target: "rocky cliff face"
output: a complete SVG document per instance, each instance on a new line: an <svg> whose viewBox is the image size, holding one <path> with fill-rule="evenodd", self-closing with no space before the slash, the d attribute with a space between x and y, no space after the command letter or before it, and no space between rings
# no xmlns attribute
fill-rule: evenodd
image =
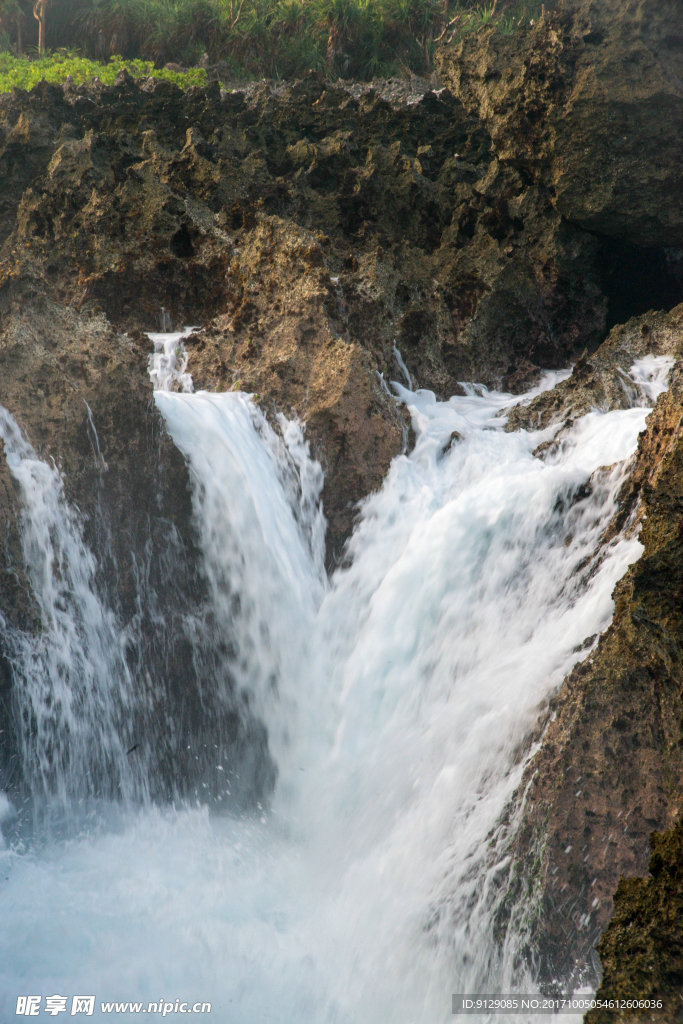
<svg viewBox="0 0 683 1024"><path fill-rule="evenodd" d="M646 874L652 829L674 825L682 807L681 721L680 524L682 391L678 362L669 391L659 401L640 440L634 471L616 525L639 529L645 552L616 588L614 622L591 655L572 672L549 709L539 750L530 763L522 788L525 824L515 843L511 885L499 926L523 906L529 938L526 954L535 961L546 984L599 977L600 966L593 947L612 915L612 895L620 878ZM478 116L489 132L497 158L547 194L553 210L575 225L613 238L625 261L616 275L637 291L628 267L637 265L655 306L669 307L677 292L683 236L681 179L675 169L683 111L682 12L678 4L583 0L576 4L561 3L521 39L484 32L441 54L440 73L470 114ZM656 959L676 940L675 912L663 910L662 884L676 888L677 832L656 840L656 850L667 848L666 872L657 868L655 880L620 882L615 920L599 948L606 972L601 994L625 997L676 991L675 963ZM683 340L682 307L668 315L649 313L615 328L597 352L579 359L570 378L555 390L512 413L507 429L572 420L592 408L618 408L625 402L622 369L647 350L680 357ZM679 1001L669 999L663 1011L642 1019L668 1021ZM668 272L671 284L659 291L650 275L658 267L660 287ZM618 321L619 294L611 295Z"/></svg>
<svg viewBox="0 0 683 1024"><path fill-rule="evenodd" d="M520 895L536 908L529 934L545 979L591 977L598 966L592 949L612 914L612 896L621 875L642 875L648 864L650 831L675 823L683 805L681 629L679 618L681 505L683 396L680 363L676 363L668 393L660 398L639 441L635 465L614 527L637 529L645 551L616 587L614 621L589 657L573 670L549 708L540 749L529 765L523 785L526 803L525 824L518 838L511 903ZM551 402L542 396L519 414L526 420L543 421L551 408L567 422L590 406L620 408L626 403L619 365L630 365L645 349L679 358L683 348L683 306L668 314L649 314L615 330L591 360L582 360Z"/></svg>
<svg viewBox="0 0 683 1024"><path fill-rule="evenodd" d="M608 1009L591 1011L586 1018L587 1024L606 1024L610 1021L631 1022L667 1021L673 1023L683 1020L683 999L681 980L683 973L683 935L680 930L683 919L683 880L681 876L683 861L683 828L680 818L675 827L666 833L653 833L648 878L622 878L615 893L613 918L597 948L605 974L603 982L597 994L601 1001L632 1000L635 993L644 1004L643 1008L623 1013ZM655 1012L646 1008L648 1002L655 1007Z"/></svg>
<svg viewBox="0 0 683 1024"><path fill-rule="evenodd" d="M221 93L218 84L182 93L167 82L136 83L123 74L114 87L39 88L0 99L0 402L14 414L38 451L63 467L69 498L83 510L90 539L103 538L102 586L116 587L124 618L133 614L137 553L154 549L168 522L177 530L181 579L153 579L151 590L171 592L179 607L201 604L204 583L196 565L185 468L150 406L146 331L156 329L162 306L177 325L197 325L187 344L195 387L254 391L267 412L301 416L324 470L330 564L340 558L357 502L379 485L393 456L407 443L407 424L384 384L397 377L396 344L417 384L447 397L470 379L520 392L544 369L577 363L571 379L514 415L510 429L579 415L593 404L614 406L624 399L618 371L648 351L681 355L683 309L667 312L683 299L683 198L677 137L683 120L679 5L638 0L580 0L510 38L485 30L440 56L443 91L414 94L330 83L314 77L292 84L262 83L243 93ZM529 930L529 956L539 958L546 980L592 970L591 945L607 923L619 874L645 874L650 830L674 824L681 805L679 561L681 379L676 368L670 393L660 400L642 440L620 521L641 522L645 554L618 587L614 625L558 694L539 752L529 767L525 826L517 842L511 895L499 925L521 897L538 908ZM32 629L34 613L22 573L12 482L3 463L0 482L6 540L0 604L19 628ZM264 739L236 699L229 728L235 764ZM179 628L170 686L192 718L192 671ZM247 802L272 785L272 770L252 771L242 797ZM181 754L181 725L158 755L169 764ZM0 680L0 699L9 707L11 675L7 666ZM4 764L14 764L11 738L4 732ZM151 620L144 632L151 647L158 643ZM168 649L154 655L168 665Z"/></svg>
<svg viewBox="0 0 683 1024"><path fill-rule="evenodd" d="M310 437L327 473L326 498L331 551L337 554L351 526L353 504L379 484L391 458L403 445L403 423L377 375L396 376L395 342L417 382L444 395L458 391L458 380L474 379L518 389L533 380L540 367L559 366L600 342L605 327L609 285L602 258L605 242L566 221L553 207L548 187L532 184L493 153L490 132L448 92L393 106L372 90L356 95L314 78L293 86L259 86L248 94L221 94L217 84L184 94L165 82L139 86L123 75L116 87L61 91L47 86L2 100L2 168L7 187L2 220L5 309L30 304L39 293L81 317L98 313L139 347L163 305L175 321L203 327L193 340L189 367L199 387L240 387L259 393L265 405L305 417Z"/></svg>
<svg viewBox="0 0 683 1024"><path fill-rule="evenodd" d="M593 947L613 912L611 897L620 876L638 876L647 870L650 830L673 825L681 811L681 627L678 620L679 580L681 378L677 363L669 393L660 398L640 442L635 468L616 526L634 516L646 551L615 590L614 622L594 651L565 681L550 710L539 753L531 761L524 778L524 825L516 841L511 890L500 917L503 929L514 906L524 906L529 942L526 950L549 985L560 978L594 979L601 970ZM683 110L682 9L675 3L648 4L634 0L585 0L576 4L561 3L522 38L483 32L440 54L440 73L468 111L486 126L498 159L548 196L550 207L565 220L613 240L603 249L604 266L616 251L623 257L611 299L612 322L624 321L624 288L649 292L652 307L670 307L680 295L683 191L676 167ZM507 429L571 420L593 408L620 408L626 399L621 371L646 350L680 356L683 331L680 306L669 315L649 313L614 329L597 352L579 359L571 377L554 391L513 412ZM615 922L600 946L607 970L603 992L651 993L633 950L655 918L660 944L673 940L672 918L658 918L652 897L654 883L622 883ZM640 921L630 920L632 943L621 944L630 897L647 891L649 901ZM668 1020L667 1012L646 1019ZM640 285L631 271L640 267Z"/></svg>
<svg viewBox="0 0 683 1024"><path fill-rule="evenodd" d="M655 5L647 0L582 0L573 4L562 2L521 39L491 32L467 37L460 47L441 53L440 73L470 113L476 113L491 133L493 147L499 159L550 190L553 207L572 223L644 246L680 246L683 227L683 185L676 171L683 120L683 85L680 50L683 33L683 10L676 0L663 0Z"/></svg>

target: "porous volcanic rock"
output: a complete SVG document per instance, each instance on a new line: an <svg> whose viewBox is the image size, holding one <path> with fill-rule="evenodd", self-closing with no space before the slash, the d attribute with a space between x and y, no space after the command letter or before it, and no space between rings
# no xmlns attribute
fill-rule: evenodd
<svg viewBox="0 0 683 1024"><path fill-rule="evenodd" d="M458 392L460 379L522 389L536 378L541 367L558 367L600 342L607 312L599 241L555 212L548 189L531 185L492 154L489 133L447 92L427 92L413 103L392 86L393 106L371 88L338 87L315 76L296 84L259 83L243 93L221 91L217 82L183 93L168 82L137 83L122 73L115 86L39 87L0 99L0 166L8 183L0 216L3 288L29 302L27 286L76 314L104 313L113 328L141 345L164 306L176 323L203 327L188 347L197 387L254 391L267 409L301 416L327 475L325 495L331 557L339 555L359 499L379 485L392 457L404 445L404 422L385 386L398 372L393 346L397 344L416 382L446 396ZM138 372L146 373L142 350Z"/></svg>
<svg viewBox="0 0 683 1024"><path fill-rule="evenodd" d="M519 793L524 802L524 824L515 841L511 886L501 917L501 926L517 904L526 906L529 944L526 952L536 962L542 981L596 982L600 968L593 947L611 917L613 895L620 877L643 875L648 865L650 832L674 825L683 807L683 620L681 616L683 508L683 362L683 305L668 314L648 314L616 329L591 360L578 363L573 376L560 387L564 405L537 399L518 413L518 423L538 424L552 413L558 423L569 422L591 405L614 408L624 407L623 370L648 350L676 358L668 392L660 396L640 438L634 468L620 498L620 510L605 540L625 526L638 534L645 551L614 589L614 620L590 654L574 668L550 704L539 749L530 762Z"/></svg>
<svg viewBox="0 0 683 1024"><path fill-rule="evenodd" d="M550 390L542 393L530 401L522 403L512 409L507 418L506 429L510 431L519 429L536 430L542 429L553 423L561 422L568 428L575 419L595 409L605 411L630 408L638 396L628 372L635 361L648 355L676 357L681 347L681 307L677 307L670 313L653 311L612 329L604 343L591 356L584 352L574 365L571 375Z"/></svg>
<svg viewBox="0 0 683 1024"><path fill-rule="evenodd" d="M654 832L651 838L652 854L650 858L648 878L621 878L614 897L614 915L597 948L604 974L596 999L607 1004L605 1008L592 1010L585 1016L586 1024L651 1024L674 1024L683 1020L683 821L679 820L674 828L664 833ZM617 1000L626 1007L621 1011L610 1008Z"/></svg>
<svg viewBox="0 0 683 1024"><path fill-rule="evenodd" d="M683 8L677 0L559 0L554 10L531 27L509 36L489 30L467 36L460 45L442 50L437 61L441 76L470 113L478 115L491 134L493 148L499 159L530 180L551 190L553 206L563 217L590 230L646 246L683 247L683 182L679 173L683 124Z"/></svg>

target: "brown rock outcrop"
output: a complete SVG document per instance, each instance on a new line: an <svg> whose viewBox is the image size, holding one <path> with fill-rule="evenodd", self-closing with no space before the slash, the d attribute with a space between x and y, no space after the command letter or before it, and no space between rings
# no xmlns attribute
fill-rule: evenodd
<svg viewBox="0 0 683 1024"><path fill-rule="evenodd" d="M531 28L509 37L491 30L468 36L459 46L442 51L439 58L440 75L470 113L477 114L490 133L497 158L551 191L553 207L566 219L585 228L644 246L683 246L683 185L679 171L683 125L683 9L677 0L581 0L577 3L560 0L555 9Z"/></svg>
<svg viewBox="0 0 683 1024"><path fill-rule="evenodd" d="M586 1024L652 1024L675 1024L683 1019L683 880L681 872L683 864L683 821L667 832L652 834L649 878L621 878L614 897L614 915L597 948L604 973L596 998L605 1008L591 1010L586 1016Z"/></svg>
<svg viewBox="0 0 683 1024"><path fill-rule="evenodd" d="M670 312L651 312L612 329L604 343L589 357L585 352L577 361L570 376L551 390L513 408L508 416L506 427L508 431L520 429L536 430L544 428L552 423L562 422L568 426L577 418L596 408L603 411L630 408L634 399L639 397L628 372L634 362L646 355L677 355L681 346L682 308L678 307Z"/></svg>
<svg viewBox="0 0 683 1024"><path fill-rule="evenodd" d="M683 369L676 361L669 391L659 398L640 439L634 469L622 496L616 527L635 515L645 551L614 589L614 620L586 661L577 664L551 703L541 747L530 763L522 787L526 803L523 828L516 841L517 860L504 916L518 899L533 908L528 953L538 962L544 983L571 978L575 982L595 979L599 969L593 948L612 914L612 896L620 877L644 874L648 862L650 832L673 825L683 808L683 624L679 605L683 584L680 535L683 528ZM668 314L648 315L615 330L589 364L578 364L576 380L567 380L561 393L567 405L562 410L553 405L559 420L584 411L586 402L621 407L619 360L628 366L647 344L651 350L679 357L683 351L683 306ZM541 401L526 408L531 420L546 415L549 406Z"/></svg>
<svg viewBox="0 0 683 1024"><path fill-rule="evenodd" d="M600 245L593 236L566 223L553 209L547 189L527 185L521 176L492 156L489 134L447 92L392 106L371 90L339 89L315 77L292 86L258 85L246 93L222 94L217 83L184 93L164 81L138 86L127 76L113 86L60 90L46 85L0 100L1 165L12 182L2 221L4 289L29 304L37 293L87 316L99 311L141 346L144 330L154 329L161 305L175 321L204 327L188 344L191 370L199 387L239 387L256 392L266 408L306 418L309 436L326 472L325 503L330 524L329 547L333 558L339 554L359 499L377 486L403 442L403 422L381 379L398 376L393 347L397 344L416 382L446 396L459 390L458 380L474 379L521 389L544 367L562 365L585 348L594 349L604 330L607 301L601 289Z"/></svg>

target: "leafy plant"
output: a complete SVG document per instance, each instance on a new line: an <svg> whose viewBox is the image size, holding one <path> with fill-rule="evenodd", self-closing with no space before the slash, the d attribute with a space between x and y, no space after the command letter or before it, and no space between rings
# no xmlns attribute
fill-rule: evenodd
<svg viewBox="0 0 683 1024"><path fill-rule="evenodd" d="M8 92L14 87L28 90L43 80L53 84L63 84L70 76L75 86L96 77L105 84L113 84L117 74L124 68L135 78L160 78L173 82L184 89L192 85L206 85L206 72L202 69L192 69L186 72L175 72L164 69L155 69L153 62L139 60L125 60L117 55L106 63L89 60L74 53L54 53L33 61L3 51L0 55L0 92Z"/></svg>

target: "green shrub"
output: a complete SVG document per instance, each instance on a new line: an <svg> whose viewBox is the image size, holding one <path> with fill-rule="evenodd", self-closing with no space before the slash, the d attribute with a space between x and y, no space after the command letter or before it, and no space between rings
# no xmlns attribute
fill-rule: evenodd
<svg viewBox="0 0 683 1024"><path fill-rule="evenodd" d="M180 73L162 69L155 69L153 61L125 60L119 56L114 56L106 63L90 60L73 53L58 52L36 59L15 56L4 51L0 55L0 92L8 92L13 87L28 90L43 80L53 84L62 84L70 75L76 85L97 76L104 84L113 84L117 73L125 68L135 78L155 77L171 81L184 89L192 85L206 85L206 72L199 68Z"/></svg>

